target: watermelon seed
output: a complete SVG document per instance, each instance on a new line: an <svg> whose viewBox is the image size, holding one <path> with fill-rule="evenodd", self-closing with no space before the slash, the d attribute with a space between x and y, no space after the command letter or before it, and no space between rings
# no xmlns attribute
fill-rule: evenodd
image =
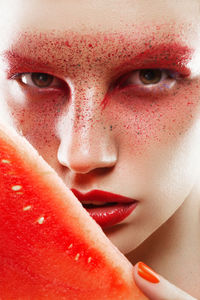
<svg viewBox="0 0 200 300"><path fill-rule="evenodd" d="M68 247L68 249L71 249L73 246L73 244L70 244Z"/></svg>
<svg viewBox="0 0 200 300"><path fill-rule="evenodd" d="M30 205L25 207L24 206L23 211L27 211L31 209L32 206Z"/></svg>
<svg viewBox="0 0 200 300"><path fill-rule="evenodd" d="M43 224L44 220L44 217L40 217L37 221L39 224Z"/></svg>
<svg viewBox="0 0 200 300"><path fill-rule="evenodd" d="M90 263L92 259L90 256L88 259L88 263Z"/></svg>
<svg viewBox="0 0 200 300"><path fill-rule="evenodd" d="M9 160L3 159L0 161L3 163L7 163L7 164L11 163Z"/></svg>
<svg viewBox="0 0 200 300"><path fill-rule="evenodd" d="M22 189L22 186L20 185L14 185L16 186L12 186L12 190L14 191L18 191Z"/></svg>
<svg viewBox="0 0 200 300"><path fill-rule="evenodd" d="M78 252L75 258L75 261L79 261L78 260L80 256L80 254Z"/></svg>

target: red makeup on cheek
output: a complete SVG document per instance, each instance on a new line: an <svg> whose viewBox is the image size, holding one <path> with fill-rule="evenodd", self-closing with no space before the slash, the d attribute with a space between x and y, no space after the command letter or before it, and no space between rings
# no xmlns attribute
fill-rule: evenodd
<svg viewBox="0 0 200 300"><path fill-rule="evenodd" d="M18 98L13 98L13 96L8 94L6 95L6 99L9 110L15 125L29 141L39 152L46 160L50 162L51 157L55 157L56 152L59 144L59 140L56 134L56 127L60 114L63 110L63 106L65 106L67 100L62 93L56 93L47 95L39 96L38 93L26 96L25 103L23 103L23 97L19 95L15 96Z"/></svg>
<svg viewBox="0 0 200 300"><path fill-rule="evenodd" d="M146 151L150 151L151 147L166 147L166 145L175 145L193 128L199 117L200 112L199 91L199 83L186 81L179 86L176 91L162 97L156 97L152 100L138 98L133 95L131 99L125 95L121 94L115 106L111 107L111 102L108 104L106 109L110 110L109 116L112 121L113 127L118 129L118 135L120 131L120 143L126 145L127 152L134 156L138 153L144 154Z"/></svg>

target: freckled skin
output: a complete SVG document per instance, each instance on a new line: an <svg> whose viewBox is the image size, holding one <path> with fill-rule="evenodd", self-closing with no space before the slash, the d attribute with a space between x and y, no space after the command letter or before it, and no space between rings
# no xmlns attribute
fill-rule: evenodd
<svg viewBox="0 0 200 300"><path fill-rule="evenodd" d="M122 195L138 200L139 204L132 214L120 224L105 230L108 237L133 263L142 260L189 292L199 296L196 288L199 284L200 272L196 263L199 259L199 218L198 214L200 194L200 141L199 52L199 16L197 0L178 1L172 5L169 1L141 1L114 1L97 1L95 8L89 0L77 7L74 1L60 1L55 8L53 3L49 4L45 19L39 13L48 4L30 0L26 7L23 0L16 0L18 7L22 7L20 13L13 5L9 15L1 19L2 27L0 46L0 84L1 88L0 117L21 131L45 159L57 172L69 188L74 188L84 193L93 189L98 189ZM172 71L174 77L151 89L134 83L120 86L120 79L132 81L133 71L152 68ZM62 84L59 88L42 90L27 86L11 76L26 72L48 73L58 78ZM185 274L185 269L195 275L186 280L181 274ZM0 8L2 13L8 4L4 2Z"/></svg>

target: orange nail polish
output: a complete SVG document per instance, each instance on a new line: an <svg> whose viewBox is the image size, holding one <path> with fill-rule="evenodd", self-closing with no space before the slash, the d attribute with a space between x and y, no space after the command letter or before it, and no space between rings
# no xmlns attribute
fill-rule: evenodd
<svg viewBox="0 0 200 300"><path fill-rule="evenodd" d="M148 281L152 283L159 283L160 281L158 276L152 269L142 262L139 262L138 265L138 274L143 278Z"/></svg>

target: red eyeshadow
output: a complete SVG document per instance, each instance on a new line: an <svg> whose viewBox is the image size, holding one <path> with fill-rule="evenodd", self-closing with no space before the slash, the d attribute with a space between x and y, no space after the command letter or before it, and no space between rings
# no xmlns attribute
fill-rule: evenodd
<svg viewBox="0 0 200 300"><path fill-rule="evenodd" d="M73 133L95 131L94 138L99 133L98 128L107 130L112 129L112 134L118 134L120 141L130 136L127 141L131 146L126 148L134 152L141 151L142 147L153 140L160 141L163 137L168 138L167 133L173 135L172 124L180 132L184 130L182 123L181 114L189 118L189 109L193 113L192 108L196 105L190 105L190 92L195 95L194 85L189 87L186 80L173 90L166 93L163 97L159 95L149 98L135 96L133 91L128 92L118 91L114 84L119 77L131 71L143 68L161 68L179 72L184 77L190 76L191 71L187 66L192 57L194 51L181 42L181 37L172 37L159 39L147 42L140 37L136 41L137 33L133 34L134 38L129 35L113 34L82 35L67 33L60 38L53 35L28 35L12 46L13 51L5 54L8 64L8 74L24 72L47 72L70 79L76 92L76 99L68 102L65 91L59 96L54 93L44 94L38 93L35 97L37 101L28 96L29 108L25 121L30 119L31 128L38 129L33 136L39 139L39 130L43 132L44 145L47 133L39 122L42 117L47 120L47 129L51 128L51 133L54 134L54 127L56 120L64 113L67 118L68 104L73 110ZM47 145L51 143L49 138ZM53 142L57 145L57 139Z"/></svg>
<svg viewBox="0 0 200 300"><path fill-rule="evenodd" d="M190 75L191 71L187 66L188 62L191 60L194 50L182 45L174 43L162 44L158 46L150 47L150 49L143 51L130 60L128 60L119 66L116 70L118 72L122 72L123 69L127 67L127 65L133 65L135 69L160 68L171 69L175 71L180 72L182 76L187 77Z"/></svg>
<svg viewBox="0 0 200 300"><path fill-rule="evenodd" d="M192 57L193 50L180 42L165 42L153 40L143 41L135 39L129 35L119 33L107 34L99 33L92 35L80 35L71 33L67 33L61 37L55 37L55 32L51 38L51 34L47 35L41 33L40 35L32 34L23 34L21 39L16 45L12 47L13 51L7 51L4 55L8 62L8 78L14 74L18 73L33 72L49 73L56 76L71 78L75 85L79 84L79 91L83 88L83 84L90 86L90 80L94 83L107 80L107 93L102 95L101 106L105 108L112 93L109 91L110 85L114 83L120 76L137 69L156 68L161 68L170 70L180 73L181 77L188 77L191 72L187 65ZM20 49L26 49L25 53L21 53ZM18 51L14 51L15 47Z"/></svg>
<svg viewBox="0 0 200 300"><path fill-rule="evenodd" d="M57 63L56 59L58 59L60 64L64 64L76 66L81 62L92 63L98 65L99 61L105 64L113 64L112 67L119 71L124 68L127 64L132 64L133 69L140 68L146 68L147 64L150 67L158 67L159 64L180 69L188 75L189 70L185 67L194 51L179 41L170 42L159 40L152 42L153 41L139 40L133 33L134 38L129 34L114 33L107 34L99 33L92 35L71 34L67 33L60 37L55 37L55 33L51 35L41 34L29 34L21 34L21 39L12 47L12 51L8 50L5 54L6 59L14 63L15 61L20 64L22 62L25 68L33 67L38 68L54 65ZM67 35L71 38L66 39ZM24 51L20 49L26 49Z"/></svg>
<svg viewBox="0 0 200 300"><path fill-rule="evenodd" d="M36 61L34 59L26 57L21 56L16 53L8 51L4 56L9 63L8 71L7 73L7 77L8 79L14 74L30 72L36 72L41 73L39 72L53 73L55 72L55 68L52 66L45 64L44 62Z"/></svg>

